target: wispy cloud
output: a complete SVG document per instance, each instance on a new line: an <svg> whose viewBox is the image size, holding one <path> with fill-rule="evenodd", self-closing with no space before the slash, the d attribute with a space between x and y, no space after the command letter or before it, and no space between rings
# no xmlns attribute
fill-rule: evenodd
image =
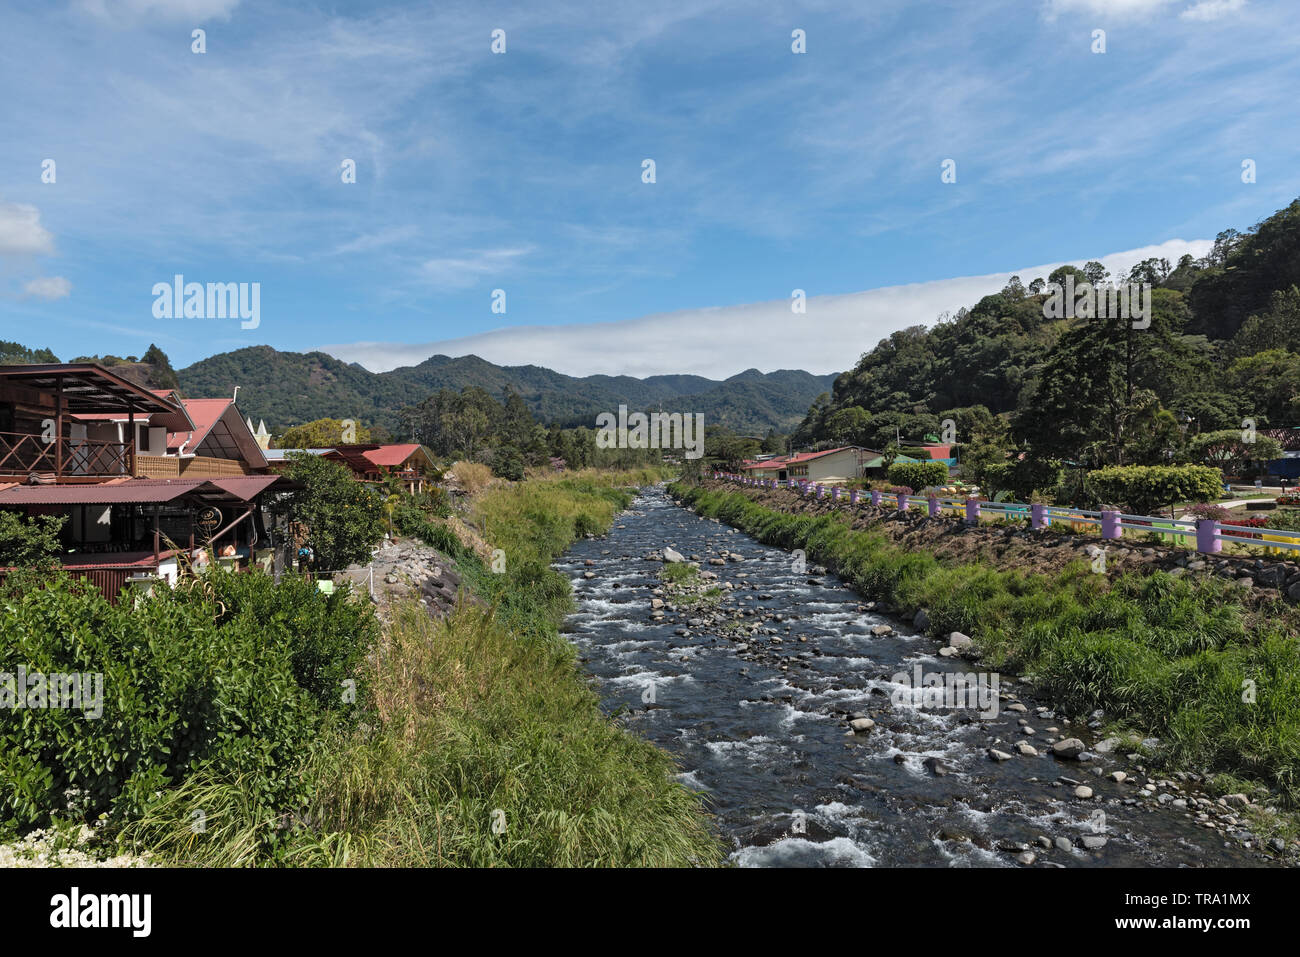
<svg viewBox="0 0 1300 957"><path fill-rule="evenodd" d="M100 19L114 21L130 21L146 19L200 23L212 19L228 19L241 0L78 0L76 5L85 12Z"/></svg>
<svg viewBox="0 0 1300 957"><path fill-rule="evenodd" d="M511 266L531 251L531 247L491 249L475 251L463 256L433 258L424 261L419 268L419 275L432 286L443 289L458 289L472 287L484 276L500 277L505 275Z"/></svg>
<svg viewBox="0 0 1300 957"><path fill-rule="evenodd" d="M63 277L54 276L36 278L25 283L23 288L26 295L34 298L46 300L54 300L69 297L72 286L69 280Z"/></svg>
<svg viewBox="0 0 1300 957"><path fill-rule="evenodd" d="M1202 0L1180 13L1180 17L1187 20L1204 21L1212 21L1239 11L1246 6L1247 0Z"/></svg>
<svg viewBox="0 0 1300 957"><path fill-rule="evenodd" d="M807 299L807 313L794 314L789 300L683 310L619 321L563 326L535 326L502 328L466 337L423 343L363 342L319 347L337 358L377 371L417 364L432 355L474 355L502 365L536 364L571 374L648 375L678 373L723 378L753 366L760 369L801 368L816 373L840 372L852 365L858 354L898 329L932 323L944 312L953 312L1003 288L1013 274L1025 281L1047 276L1060 262L996 274L955 278ZM1150 257L1164 257L1175 263L1182 255L1204 256L1214 244L1209 240L1174 241L1102 256L1099 260L1112 274L1124 274L1133 264Z"/></svg>

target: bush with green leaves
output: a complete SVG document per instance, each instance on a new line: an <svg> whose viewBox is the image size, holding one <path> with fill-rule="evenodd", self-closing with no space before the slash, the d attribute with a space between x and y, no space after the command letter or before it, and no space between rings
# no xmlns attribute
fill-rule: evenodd
<svg viewBox="0 0 1300 957"><path fill-rule="evenodd" d="M368 562L373 547L383 538L385 530L384 507L381 497L354 478L347 468L335 462L307 453L294 453L289 456L291 463L286 473L289 478L301 484L301 488L282 497L272 504L271 512L301 528L313 553L313 564L317 569L340 570L351 564Z"/></svg>
<svg viewBox="0 0 1300 957"><path fill-rule="evenodd" d="M1013 461L986 464L981 470L978 480L983 490L991 495L1004 491L1012 493L1018 500L1027 501L1036 496L1054 498L1059 494L1064 477L1064 470L1060 461L1027 457Z"/></svg>
<svg viewBox="0 0 1300 957"><path fill-rule="evenodd" d="M60 549L60 532L66 520L66 516L43 516L30 519L11 512L0 511L0 567L29 567L48 563Z"/></svg>
<svg viewBox="0 0 1300 957"><path fill-rule="evenodd" d="M22 832L70 815L89 821L103 812L115 824L136 818L164 791L198 770L243 780L253 797L268 806L290 809L303 799L302 765L324 724L359 708L365 700L346 701L339 683L352 675L376 634L368 603L349 604L346 587L326 597L310 581L287 578L279 588L261 572L239 575L214 571L203 585L158 590L153 597L110 603L92 583L59 574L48 576L14 575L0 591L0 670L15 685L20 666L26 673L102 675L102 712L94 718L92 708L29 707L0 709L0 829Z"/></svg>
<svg viewBox="0 0 1300 957"><path fill-rule="evenodd" d="M932 486L944 486L948 480L948 467L944 462L927 461L923 462L896 462L890 465L887 473L890 483L896 486L905 486L915 489L922 489Z"/></svg>
<svg viewBox="0 0 1300 957"><path fill-rule="evenodd" d="M1205 502L1214 500L1223 494L1223 481L1221 471L1217 468L1193 465L1172 466L1116 466L1087 472L1087 486L1090 492L1099 502L1119 505L1133 513L1152 514L1155 510L1186 502Z"/></svg>

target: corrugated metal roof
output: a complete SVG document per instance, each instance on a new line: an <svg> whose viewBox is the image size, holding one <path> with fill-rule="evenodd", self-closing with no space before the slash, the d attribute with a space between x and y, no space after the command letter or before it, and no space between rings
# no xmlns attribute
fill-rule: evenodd
<svg viewBox="0 0 1300 957"><path fill-rule="evenodd" d="M276 475L257 475L253 476L212 478L208 480L211 484L232 495L245 501L250 501L269 486L279 482L284 483L283 477Z"/></svg>
<svg viewBox="0 0 1300 957"><path fill-rule="evenodd" d="M248 502L268 487L278 482L289 489L295 485L276 475L249 476L209 478L133 479L94 484L40 485L15 485L0 489L0 506L19 505L52 505L158 503L169 502L183 495L193 493L223 494Z"/></svg>
<svg viewBox="0 0 1300 957"><path fill-rule="evenodd" d="M13 486L0 492L0 506L15 505L64 505L89 504L157 503L169 502L207 483L206 479L137 479L119 483Z"/></svg>
<svg viewBox="0 0 1300 957"><path fill-rule="evenodd" d="M388 467L400 465L421 449L419 444L390 444L380 446L376 449L364 453L365 458L377 465Z"/></svg>

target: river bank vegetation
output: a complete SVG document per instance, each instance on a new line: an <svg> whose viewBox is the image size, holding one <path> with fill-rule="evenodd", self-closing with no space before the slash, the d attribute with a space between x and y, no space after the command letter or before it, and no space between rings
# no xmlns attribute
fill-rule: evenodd
<svg viewBox="0 0 1300 957"><path fill-rule="evenodd" d="M53 835L81 835L91 822L93 853L180 866L683 866L719 864L723 856L700 798L677 781L671 757L607 718L558 628L572 604L569 582L549 564L579 536L602 533L633 497L627 486L658 479L658 472L589 473L492 486L473 500L467 518L493 550L491 560L448 534L436 507L418 514L425 530L457 565L468 587L451 616L437 621L413 601L401 606L382 634L367 599L342 587L326 596L307 578L214 574L194 588L171 589L148 601L111 605L96 591L59 578L40 590L15 581L4 593L6 646L20 659L53 670L107 671L104 722L84 722L76 712L6 713L3 840L12 841L39 828Z"/></svg>
<svg viewBox="0 0 1300 957"><path fill-rule="evenodd" d="M1174 766L1220 773L1267 786L1296 808L1300 794L1300 620L1281 605L1266 614L1245 608L1231 582L1177 578L1164 573L1095 575L1085 560L1076 561L1057 572L996 568L984 563L947 563L924 551L897 547L882 532L851 528L845 514L792 514L759 505L740 492L680 484L669 488L687 506L779 548L805 550L809 559L833 570L864 595L886 600L901 610L926 609L930 634L944 636L956 630L970 636L987 664L1029 677L1035 688L1068 714L1085 714L1098 707L1119 724L1160 736L1161 758Z"/></svg>

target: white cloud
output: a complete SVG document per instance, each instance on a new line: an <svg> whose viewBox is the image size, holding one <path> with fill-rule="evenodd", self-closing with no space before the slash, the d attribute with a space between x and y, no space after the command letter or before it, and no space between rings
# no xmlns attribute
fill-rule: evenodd
<svg viewBox="0 0 1300 957"><path fill-rule="evenodd" d="M65 298L70 295L72 287L70 281L62 277L56 276L52 277L41 277L28 281L23 288L26 295L36 298L50 300Z"/></svg>
<svg viewBox="0 0 1300 957"><path fill-rule="evenodd" d="M370 233L365 233L350 241L341 244L333 250L334 254L341 255L368 252L382 248L414 238L418 234L414 226L403 226L386 228Z"/></svg>
<svg viewBox="0 0 1300 957"><path fill-rule="evenodd" d="M199 23L211 19L229 19L232 12L239 4L240 0L81 0L78 6L92 15L107 20L118 20L148 18Z"/></svg>
<svg viewBox="0 0 1300 957"><path fill-rule="evenodd" d="M40 224L40 213L36 206L25 204L12 204L0 202L0 254L51 254L53 250L53 235Z"/></svg>
<svg viewBox="0 0 1300 957"><path fill-rule="evenodd" d="M1246 6L1246 0L1202 0L1180 13L1180 17L1187 20L1206 21L1216 20L1223 16L1237 12Z"/></svg>
<svg viewBox="0 0 1300 957"><path fill-rule="evenodd" d="M475 355L501 365L539 364L570 375L623 374L638 376L675 373L724 378L751 367L765 370L799 368L818 374L842 371L853 366L859 355L896 330L919 324L931 325L942 312L953 312L1003 288L1012 275L1019 275L1025 284L1064 263L1057 262L996 274L945 279L841 295L814 296L808 300L806 315L793 314L789 300L684 310L626 320L564 326L534 326L503 328L460 338L420 344L369 342L322 346L322 351L377 372L418 363L432 355ZM1172 241L1100 257L1099 261L1113 274L1125 273L1133 264L1149 257L1163 257L1174 263L1184 254L1202 258L1214 245L1211 240Z"/></svg>
<svg viewBox="0 0 1300 957"><path fill-rule="evenodd" d="M1113 17L1118 19L1146 17L1180 0L1047 0L1046 11L1050 19L1062 14L1083 13L1099 16Z"/></svg>
<svg viewBox="0 0 1300 957"><path fill-rule="evenodd" d="M1064 14L1079 13L1120 20L1145 18L1184 0L1046 0L1045 13L1050 20ZM1241 10L1248 0L1199 0L1180 12L1180 18L1188 20L1211 21L1227 14Z"/></svg>
<svg viewBox="0 0 1300 957"><path fill-rule="evenodd" d="M428 259L419 266L420 277L435 287L446 289L470 288L482 276L498 275L511 266L513 262L531 252L531 247L519 247L476 251L467 256Z"/></svg>

